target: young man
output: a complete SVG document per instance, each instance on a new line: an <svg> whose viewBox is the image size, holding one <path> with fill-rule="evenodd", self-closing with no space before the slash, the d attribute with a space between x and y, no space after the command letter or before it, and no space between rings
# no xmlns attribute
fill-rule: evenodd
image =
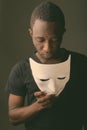
<svg viewBox="0 0 87 130"><path fill-rule="evenodd" d="M17 125L15 124L24 123L26 130L82 130L82 126L86 130L87 120L87 100L86 102L87 96L87 81L86 83L87 77L87 57L81 54L75 53L67 50L60 47L62 42L63 36L66 30L65 27L65 23L64 14L58 6L51 2L43 2L35 8L33 12L31 17L30 24L29 33L32 39L34 45L36 49L35 53L31 56L18 63L13 67L8 79L7 85L7 89L9 93L8 103L9 109L9 118L12 124ZM27 103L25 106L25 99L27 96Z"/></svg>

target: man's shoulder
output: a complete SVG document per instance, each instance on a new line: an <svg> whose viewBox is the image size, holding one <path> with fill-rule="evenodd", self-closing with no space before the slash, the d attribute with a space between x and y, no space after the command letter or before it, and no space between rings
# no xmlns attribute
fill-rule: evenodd
<svg viewBox="0 0 87 130"><path fill-rule="evenodd" d="M29 64L29 57L26 57L26 58L19 60L16 64L15 63L11 69L10 76L10 77L17 76L17 77L21 77L21 79L25 80L27 82L29 78L30 80L31 74L31 70Z"/></svg>
<svg viewBox="0 0 87 130"><path fill-rule="evenodd" d="M12 67L12 71L17 72L22 72L26 70L28 67L29 69L29 57L26 57L16 62Z"/></svg>
<svg viewBox="0 0 87 130"><path fill-rule="evenodd" d="M87 56L86 55L75 51L67 50L66 51L71 55L72 59L73 60L80 61L80 62L84 61L87 62Z"/></svg>
<svg viewBox="0 0 87 130"><path fill-rule="evenodd" d="M29 64L29 57L26 57L24 58L20 60L19 60L17 64L20 66L22 66L28 64Z"/></svg>

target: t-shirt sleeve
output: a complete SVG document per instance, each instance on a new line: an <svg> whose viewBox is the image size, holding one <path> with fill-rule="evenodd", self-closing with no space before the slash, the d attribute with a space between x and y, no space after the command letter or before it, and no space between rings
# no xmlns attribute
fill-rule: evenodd
<svg viewBox="0 0 87 130"><path fill-rule="evenodd" d="M23 73L21 68L19 64L16 64L12 69L8 78L6 85L6 91L9 93L11 93L15 95L24 96L26 95L26 87L24 82Z"/></svg>

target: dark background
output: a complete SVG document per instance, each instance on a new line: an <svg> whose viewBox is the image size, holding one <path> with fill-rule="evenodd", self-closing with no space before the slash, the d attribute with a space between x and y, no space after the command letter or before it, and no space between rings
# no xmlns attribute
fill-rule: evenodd
<svg viewBox="0 0 87 130"><path fill-rule="evenodd" d="M12 66L19 60L32 53L31 52L32 48L33 48L31 40L28 34L29 21L30 15L35 6L43 0L0 0L0 130L4 129L5 130L20 130L18 129L24 130L24 129L23 125L17 126L11 126L8 119L7 100L7 96L4 89L5 89L5 85L10 71ZM86 56L87 54L87 8L87 0L50 0L61 6L62 9L65 15L66 23L66 33L65 33L63 42L62 46L68 49L85 54Z"/></svg>

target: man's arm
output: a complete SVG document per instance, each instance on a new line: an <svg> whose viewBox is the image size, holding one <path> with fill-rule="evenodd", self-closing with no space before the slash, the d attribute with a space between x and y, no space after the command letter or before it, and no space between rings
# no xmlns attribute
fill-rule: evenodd
<svg viewBox="0 0 87 130"><path fill-rule="evenodd" d="M24 97L20 96L18 96L11 94L9 96L8 107L9 105L9 118L11 123L15 125L16 125L23 122L28 119L32 119L33 116L37 114L37 113L43 109L51 107L52 101L52 100L54 97L54 95L46 95L46 93L42 92L36 92L34 95L36 96L37 100L32 104L28 106L24 106Z"/></svg>

